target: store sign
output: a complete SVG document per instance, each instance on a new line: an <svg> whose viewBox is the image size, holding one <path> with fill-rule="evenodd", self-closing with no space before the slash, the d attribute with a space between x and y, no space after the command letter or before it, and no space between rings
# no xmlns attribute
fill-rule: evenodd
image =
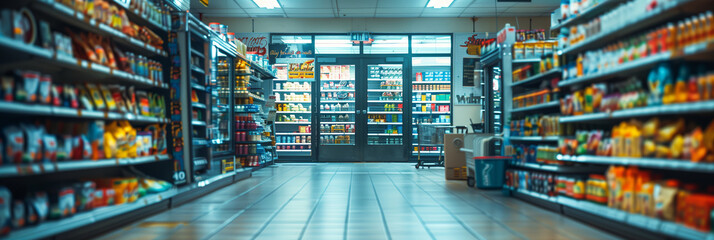
<svg viewBox="0 0 714 240"><path fill-rule="evenodd" d="M314 65L315 59L306 59L296 62L288 63L288 79L314 79Z"/></svg>
<svg viewBox="0 0 714 240"><path fill-rule="evenodd" d="M261 56L267 56L269 49L269 33L236 33L235 37L247 46L247 51L249 54L253 54Z"/></svg>
<svg viewBox="0 0 714 240"><path fill-rule="evenodd" d="M314 58L314 46L312 43L304 44L292 44L278 43L274 43L269 45L270 53L270 59L274 64L274 59L285 58Z"/></svg>
<svg viewBox="0 0 714 240"><path fill-rule="evenodd" d="M492 43L495 39L496 34L490 33L454 33L453 38L454 39L452 48L453 56L453 68L452 81L454 92L454 105L470 105L481 104L480 96L482 95L481 86L481 68L480 64L481 46Z"/></svg>
<svg viewBox="0 0 714 240"><path fill-rule="evenodd" d="M477 32L466 39L459 47L464 48L466 48L466 54L468 55L475 56L479 56L480 58L481 52L481 48L490 44L496 40L494 39L481 38ZM464 39L460 39L458 40L462 40Z"/></svg>

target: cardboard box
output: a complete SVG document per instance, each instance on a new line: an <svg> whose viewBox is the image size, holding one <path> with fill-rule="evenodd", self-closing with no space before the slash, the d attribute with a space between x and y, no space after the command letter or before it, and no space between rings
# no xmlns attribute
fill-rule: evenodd
<svg viewBox="0 0 714 240"><path fill-rule="evenodd" d="M448 180L466 180L467 178L467 169L464 165L464 167L450 168L445 168L445 178Z"/></svg>
<svg viewBox="0 0 714 240"><path fill-rule="evenodd" d="M465 158L465 153L459 150L464 147L464 134L444 134L444 144L445 168L454 168L463 167L466 165ZM457 139L459 141L453 141Z"/></svg>

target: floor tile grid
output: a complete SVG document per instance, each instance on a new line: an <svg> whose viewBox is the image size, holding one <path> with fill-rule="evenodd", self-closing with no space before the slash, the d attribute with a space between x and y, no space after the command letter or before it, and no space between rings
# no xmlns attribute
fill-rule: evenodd
<svg viewBox="0 0 714 240"><path fill-rule="evenodd" d="M313 217L314 217L316 212L322 201L325 194L329 188L333 181L333 180L337 174L336 173L336 172L332 174L328 184L320 194L316 203L312 209L311 210L306 223L301 230L299 235L297 239L302 240L304 236L307 229L311 222Z"/></svg>
<svg viewBox="0 0 714 240"><path fill-rule="evenodd" d="M327 187L325 192L320 194L316 203L310 211L310 213L300 233L299 239L344 239L346 230L349 208L349 201L351 193L352 176L350 171L335 171L335 177ZM324 175L326 172L322 172Z"/></svg>
<svg viewBox="0 0 714 240"><path fill-rule="evenodd" d="M528 212L524 212L523 207L537 211L547 212L548 215L555 215L555 217L563 217L559 215L529 204L524 205L522 201L516 199L504 197L500 197L500 192L496 193L492 191L449 191L449 194L452 195L475 208L483 212L488 216L496 223L514 233L520 236L527 235L526 233L530 231L532 233L533 229L539 229L534 226L540 226L544 230L548 230L559 233L568 239L578 239L579 237L574 235L573 231L564 231L564 228L545 224L541 219L531 216ZM473 196L474 194L487 199L499 205L503 208L507 208L516 212L527 218L527 227L521 227L529 230L524 233L515 229L517 224L513 223L506 224L499 220L497 220L489 213L484 211L475 204L474 201L469 201L465 195L469 195ZM443 175L433 171L422 172L422 175L434 185L446 189L448 189L447 185L439 184L439 181L443 181L444 177ZM514 208L509 204L500 200L506 200L522 208ZM544 232L539 230L539 231L540 235ZM469 188L464 185L463 187Z"/></svg>
<svg viewBox="0 0 714 240"><path fill-rule="evenodd" d="M500 220L492 214L478 206L476 202L468 200L470 199L474 199L474 194L498 205L499 208L510 209L528 219L527 221L531 228L535 225L539 225L543 228L558 231L550 226L544 225L536 218L531 217L529 213L518 209L513 208L501 200L517 200L509 198L500 198L500 191L470 191L448 191L449 194L457 198L476 209L483 212L493 220L497 224L515 234L525 237L522 233L513 227L513 224L507 224ZM439 181L444 181L444 176L436 172L431 171L429 172L422 172L422 174L426 175L425 179L428 179L433 186L449 190L448 184L439 184ZM520 204L517 205L523 207L525 206L530 209L546 212L545 210L538 208L529 204ZM459 184L456 188L464 188L469 189L466 185ZM555 213L547 212L547 214L553 214L557 216Z"/></svg>
<svg viewBox="0 0 714 240"><path fill-rule="evenodd" d="M282 212L285 208L297 195L301 193L305 187L306 186L310 183L311 179L308 179L304 185L283 204L277 209L263 225L252 237L252 239L255 239L264 232L267 227L268 227L278 214ZM329 185L332 181L334 178L336 174L333 174L323 188L322 193L324 193Z"/></svg>
<svg viewBox="0 0 714 240"><path fill-rule="evenodd" d="M282 183L271 191L261 197L256 201L247 206L245 209L238 212L225 221L218 227L217 227L210 233L205 235L202 239L209 239L225 228L230 224L237 218L250 209L259 204L266 199L290 182L306 172L310 169L305 169L305 170L294 176L288 180ZM300 190L309 183L309 178L300 188ZM254 239L256 235L251 238ZM264 222L263 225L267 225Z"/></svg>
<svg viewBox="0 0 714 240"><path fill-rule="evenodd" d="M500 195L499 191L482 191L467 187L460 181L444 181L444 169L415 170L411 164L380 163L355 163L349 164L332 163L307 166L289 166L263 169L254 173L253 178L242 181L184 205L161 214L167 219L177 216L181 219L192 219L185 226L179 225L182 230L162 228L124 228L104 237L108 239L205 239L213 233L213 239L352 239L464 239L474 237L470 231L475 231L485 239L516 239L520 238L541 239L615 239L615 237L556 213L545 210L516 199ZM203 217L193 216L200 213ZM511 232L516 231L521 237Z"/></svg>
<svg viewBox="0 0 714 240"><path fill-rule="evenodd" d="M290 172L286 172L282 175L273 175L266 178L255 178L259 183L245 191L236 195L236 196L222 203L221 205L225 205L233 201L242 197L251 192L256 191L264 187L270 187L268 185L273 181L283 182L277 187L273 187L271 193L276 191L282 186L298 176L309 169L301 169L298 173L294 175L288 174ZM183 225L176 228L172 231L162 237L157 238L157 240L173 239L177 233L181 231L185 226ZM241 210L232 215L229 219L232 219L241 214L246 210ZM200 216L193 219L189 224L190 225L196 223L200 217ZM220 226L215 228L215 231L221 230L225 227L223 223ZM211 195L215 194L215 192L210 194L201 198L210 198ZM234 188L239 185L231 185L233 186L228 186L228 188ZM211 212L206 212L203 216L213 213ZM224 190L222 191L228 190L224 188L218 191ZM265 195L266 198L269 194ZM256 205L259 201L255 202Z"/></svg>
<svg viewBox="0 0 714 240"><path fill-rule="evenodd" d="M456 222L459 225L469 233L473 238L480 239L487 239L469 227L461 220L455 217L454 213L448 209L441 203L419 185L419 183L415 182L413 178L410 178L414 186L415 186L425 193L426 193L428 197L435 201L441 209L445 210L448 215L452 217ZM388 175L387 176L395 187L399 189L399 185L396 184L392 176ZM428 224L424 226L432 231L432 233L437 229L431 229ZM438 240L439 237L437 233L434 233ZM420 174L416 174L418 178L421 178Z"/></svg>
<svg viewBox="0 0 714 240"><path fill-rule="evenodd" d="M351 179L351 183L348 212L347 223L345 227L345 239L392 239L389 235L389 231L385 223L384 215L379 206L378 197L374 192L372 184L369 180L369 172L353 172Z"/></svg>
<svg viewBox="0 0 714 240"><path fill-rule="evenodd" d="M425 222L422 218L417 212L414 208L412 204L406 200L407 198L405 194L398 188L396 186L388 177L384 176L374 176L380 178L388 178L385 180L390 181L391 184L384 185L384 188L389 188L386 190L382 190L382 194L389 193L389 192L394 193L398 193L401 197L400 201L395 204L402 204L409 207L410 210L418 221L421 226L408 226L409 229L406 231L413 232L417 232L422 229L427 235L431 239L436 239L434 235L426 226ZM399 237L397 233L390 233L391 238ZM374 181L371 176L372 185L375 186L375 191L377 191L377 187L374 185ZM382 208L382 215L386 214ZM421 229L413 229L417 227L421 227ZM395 201L395 199L390 199L391 201Z"/></svg>

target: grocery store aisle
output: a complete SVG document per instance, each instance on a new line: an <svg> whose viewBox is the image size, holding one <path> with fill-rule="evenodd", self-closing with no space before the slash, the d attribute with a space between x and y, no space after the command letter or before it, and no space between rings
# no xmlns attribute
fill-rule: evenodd
<svg viewBox="0 0 714 240"><path fill-rule="evenodd" d="M415 170L412 164L398 163L330 163L326 164L285 164L256 171L252 178L244 180L184 205L148 218L140 222L105 235L99 239L376 239L612 239L616 237L560 215L513 198L502 196L500 191L481 191L467 187L464 181L445 181L443 168Z"/></svg>

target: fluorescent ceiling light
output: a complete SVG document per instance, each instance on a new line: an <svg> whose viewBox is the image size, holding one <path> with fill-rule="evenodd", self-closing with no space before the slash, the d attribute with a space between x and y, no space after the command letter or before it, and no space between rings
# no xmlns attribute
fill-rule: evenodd
<svg viewBox="0 0 714 240"><path fill-rule="evenodd" d="M448 7L450 6L453 1L454 0L430 0L427 5L427 7L439 8Z"/></svg>
<svg viewBox="0 0 714 240"><path fill-rule="evenodd" d="M261 8L273 9L276 8L281 8L280 3L279 5L278 0L253 0L253 2Z"/></svg>
<svg viewBox="0 0 714 240"><path fill-rule="evenodd" d="M310 39L283 39L282 42L288 44L299 44L312 43L312 40Z"/></svg>

